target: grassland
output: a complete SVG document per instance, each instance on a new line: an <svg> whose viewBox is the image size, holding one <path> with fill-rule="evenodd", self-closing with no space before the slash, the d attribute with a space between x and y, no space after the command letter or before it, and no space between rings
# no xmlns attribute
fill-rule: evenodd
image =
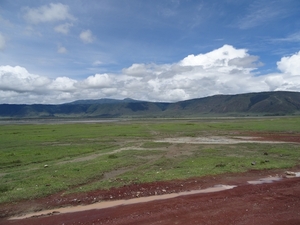
<svg viewBox="0 0 300 225"><path fill-rule="evenodd" d="M252 169L288 168L300 163L300 155L299 144L293 143L246 143L221 145L217 144L199 144L154 142L161 139L173 137L197 137L213 135L227 136L250 132L300 133L300 117L287 117L279 118L217 119L193 119L169 120L165 119L149 120L137 120L102 123L32 124L9 124L1 125L0 136L0 203L36 198L59 192L68 193L121 186L125 184L187 178L191 177L232 172L240 172ZM250 164L255 161L255 165Z"/></svg>

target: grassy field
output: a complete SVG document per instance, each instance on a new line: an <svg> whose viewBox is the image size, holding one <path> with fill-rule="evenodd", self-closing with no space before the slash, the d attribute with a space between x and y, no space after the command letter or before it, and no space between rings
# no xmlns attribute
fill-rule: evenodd
<svg viewBox="0 0 300 225"><path fill-rule="evenodd" d="M36 198L62 191L68 193L98 189L105 189L126 184L161 180L182 179L191 177L230 172L240 172L252 169L288 168L300 163L300 145L291 143L278 144L254 143L226 144L199 144L154 142L163 138L177 137L226 136L234 136L238 132L277 132L300 133L300 117L279 118L219 119L191 119L169 120L165 119L147 120L137 120L101 123L35 124L10 124L1 125L0 136L0 203ZM255 165L250 164L255 161Z"/></svg>

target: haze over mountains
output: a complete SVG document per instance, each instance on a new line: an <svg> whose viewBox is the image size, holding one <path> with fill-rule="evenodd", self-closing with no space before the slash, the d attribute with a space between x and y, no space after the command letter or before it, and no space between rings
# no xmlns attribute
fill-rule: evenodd
<svg viewBox="0 0 300 225"><path fill-rule="evenodd" d="M218 95L202 98L194 99L172 103L152 102L142 101L130 99L118 100L114 99L80 100L70 103L55 105L35 104L31 105L19 104L0 104L0 117L5 118L69 118L73 117L84 118L129 118L133 117L148 118L159 117L163 118L172 117L192 117L215 116L265 116L288 115L296 115L300 114L300 92L291 92L279 91L277 92L266 92L230 95Z"/></svg>

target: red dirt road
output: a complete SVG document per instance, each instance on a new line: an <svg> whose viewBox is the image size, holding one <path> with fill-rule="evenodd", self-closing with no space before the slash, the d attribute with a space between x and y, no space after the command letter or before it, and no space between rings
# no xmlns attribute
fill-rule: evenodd
<svg viewBox="0 0 300 225"><path fill-rule="evenodd" d="M30 218L19 220L7 220L7 218L0 219L0 224L33 225L74 224L167 224L229 224L248 225L255 224L300 225L300 178L283 178L282 180L271 183L252 185L246 182L250 180L254 180L271 175L283 175L283 171L276 171L251 171L246 173L191 179L183 181L161 182L157 183L136 185L125 187L104 192L102 191L102 196L113 197L113 193L123 193L120 198L124 198L125 193L135 195L140 190L147 195L155 190L160 194L160 190L169 190L167 192L190 190L209 187L219 184L238 185L235 188L228 190L212 193L187 195L165 200L158 200L150 202L130 205L125 205L99 210L92 210L73 213L57 214L46 216ZM48 200L48 207L54 207L54 201L50 202L50 196L46 199L36 200L31 203L43 205ZM89 199L89 196L99 196L100 192L77 195L77 199ZM70 196L64 201L70 201L76 196ZM21 208L22 202L16 209Z"/></svg>

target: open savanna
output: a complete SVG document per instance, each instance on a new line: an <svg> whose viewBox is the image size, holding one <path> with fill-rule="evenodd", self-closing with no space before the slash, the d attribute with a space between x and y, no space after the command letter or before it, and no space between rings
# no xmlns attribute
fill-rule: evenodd
<svg viewBox="0 0 300 225"><path fill-rule="evenodd" d="M258 118L172 119L138 120L125 120L105 122L98 121L83 123L65 123L13 124L6 123L1 125L0 134L0 203L13 202L41 197L59 192L64 194L116 187L130 184L165 180L182 179L207 175L236 172L242 172L252 169L290 168L300 163L300 152L299 143L260 143L216 144L157 142L167 138L224 136L228 137L245 136L252 133L262 133L289 134L298 135L300 131L300 117L288 117L276 118L264 117Z"/></svg>

